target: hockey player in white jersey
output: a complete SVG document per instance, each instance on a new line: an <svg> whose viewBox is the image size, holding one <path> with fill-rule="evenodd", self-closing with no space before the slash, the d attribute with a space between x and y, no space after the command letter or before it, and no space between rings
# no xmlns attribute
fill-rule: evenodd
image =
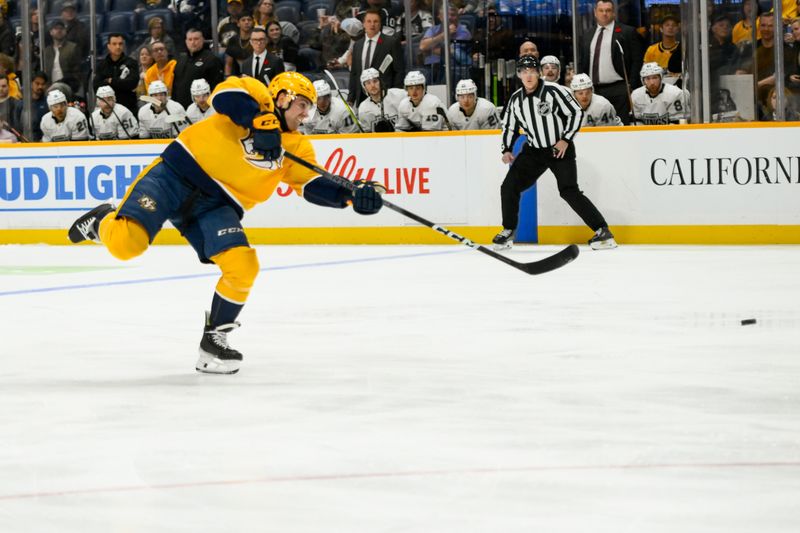
<svg viewBox="0 0 800 533"><path fill-rule="evenodd" d="M331 88L325 80L318 80L313 83L317 96L317 105L316 112L306 120L302 127L304 134L320 134L353 133L358 131L358 127L344 103L339 99L332 99L331 94Z"/></svg>
<svg viewBox="0 0 800 533"><path fill-rule="evenodd" d="M394 125L397 120L399 103L406 97L406 92L398 88L383 89L379 71L374 68L367 68L362 73L360 79L363 88L368 97L358 106L358 115L359 121L366 132L390 132L395 130Z"/></svg>
<svg viewBox="0 0 800 533"><path fill-rule="evenodd" d="M112 87L105 85L98 88L96 93L97 105L91 116L95 139L102 140L130 139L138 137L138 122L130 110L121 104L117 103L115 92Z"/></svg>
<svg viewBox="0 0 800 533"><path fill-rule="evenodd" d="M662 124L679 123L681 119L688 119L688 92L675 86L663 82L663 70L657 62L650 62L643 65L640 74L643 85L632 92L632 96L634 117L637 124L654 125Z"/></svg>
<svg viewBox="0 0 800 533"><path fill-rule="evenodd" d="M559 83L561 65L559 59L551 55L543 57L540 61L540 66L543 80L554 83Z"/></svg>
<svg viewBox="0 0 800 533"><path fill-rule="evenodd" d="M583 116L582 127L609 126L622 126L623 124L621 120L618 116L615 109L608 99L593 92L593 83L590 77L586 74L576 74L569 85L575 98L580 105L584 112Z"/></svg>
<svg viewBox="0 0 800 533"><path fill-rule="evenodd" d="M499 120L496 108L492 103L485 99L477 96L478 86L470 79L462 79L457 83L455 92L458 102L451 105L447 113L451 126L457 130L475 130L500 129Z"/></svg>
<svg viewBox="0 0 800 533"><path fill-rule="evenodd" d="M140 127L139 132L140 138L176 138L180 132L188 126L185 110L181 104L170 99L166 85L162 82L157 80L150 83L148 89L149 103L139 109L138 116Z"/></svg>
<svg viewBox="0 0 800 533"><path fill-rule="evenodd" d="M211 91L210 86L206 80L201 78L193 81L190 88L193 103L188 107L186 112L188 120L192 124L196 123L216 113L210 104L209 99Z"/></svg>
<svg viewBox="0 0 800 533"><path fill-rule="evenodd" d="M42 141L47 142L78 141L89 140L89 130L86 116L78 109L68 106L65 94L59 90L51 90L47 95L46 99L50 111L41 118L40 125L43 134Z"/></svg>
<svg viewBox="0 0 800 533"><path fill-rule="evenodd" d="M426 77L419 71L411 71L405 76L404 83L407 95L398 106L398 117L395 128L402 131L440 131L445 129L444 118L446 118L446 112L440 99L434 95L426 93Z"/></svg>

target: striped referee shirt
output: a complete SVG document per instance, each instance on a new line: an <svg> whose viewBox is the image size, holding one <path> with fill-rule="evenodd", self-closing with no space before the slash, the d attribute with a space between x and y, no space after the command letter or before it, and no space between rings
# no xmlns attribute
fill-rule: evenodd
<svg viewBox="0 0 800 533"><path fill-rule="evenodd" d="M566 87L540 79L537 87L531 94L526 94L524 87L513 93L504 110L502 121L502 152L511 151L520 133L520 128L527 137L528 144L535 148L548 148L554 146L561 139L571 142L580 128L584 114L581 107Z"/></svg>

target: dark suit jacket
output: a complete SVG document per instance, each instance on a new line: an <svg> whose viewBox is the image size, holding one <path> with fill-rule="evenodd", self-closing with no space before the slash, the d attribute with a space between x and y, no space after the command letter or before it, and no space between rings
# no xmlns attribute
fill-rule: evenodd
<svg viewBox="0 0 800 533"><path fill-rule="evenodd" d="M642 66L644 53L642 39L634 28L616 21L614 29L611 50L613 68L624 80L626 71L632 89L640 86L641 82L639 74ZM583 47L580 56L580 72L591 76L590 65L591 43L596 25L589 35L587 45ZM624 51L624 58L619 48L618 42Z"/></svg>
<svg viewBox="0 0 800 533"><path fill-rule="evenodd" d="M266 51L266 57L258 80L268 86L270 80L279 74L285 71L285 67L281 58ZM250 77L255 77L253 71L253 61L254 55L252 54L243 60L241 67L241 74Z"/></svg>
<svg viewBox="0 0 800 533"><path fill-rule="evenodd" d="M59 51L59 63L64 76L64 81L69 81L68 85L74 89L81 86L83 81L80 75L80 68L82 59L78 48L76 44L69 41L65 41ZM53 45L48 45L44 52L44 69L51 81L58 81L52 79L53 62L55 55ZM72 85L74 80L76 85Z"/></svg>
<svg viewBox="0 0 800 533"><path fill-rule="evenodd" d="M391 56L393 60L381 77L384 88L396 87L402 89L405 72L404 61L400 42L391 36L380 34L375 49L372 53L372 67L378 69L387 56ZM362 38L356 42L353 48L349 84L349 94L348 99L357 103L363 99L360 77L363 70L362 59L366 38Z"/></svg>

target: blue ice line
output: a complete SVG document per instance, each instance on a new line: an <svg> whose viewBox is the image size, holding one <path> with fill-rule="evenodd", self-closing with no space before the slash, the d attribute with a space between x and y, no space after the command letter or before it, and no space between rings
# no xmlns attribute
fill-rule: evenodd
<svg viewBox="0 0 800 533"><path fill-rule="evenodd" d="M40 159L61 159L101 157L106 158L111 157L115 158L122 157L148 157L152 158L160 155L161 152L157 153L120 154L91 154L69 155L40 155L18 156L10 156L0 157L0 160Z"/></svg>
<svg viewBox="0 0 800 533"><path fill-rule="evenodd" d="M220 276L219 272L212 273L180 275L132 280L127 280L48 287L7 291L0 291L0 297L7 296L86 289L115 286L142 284L184 280ZM465 251L461 249L453 250L377 257L308 263L260 268L261 272L323 267L359 263L364 263L391 260L459 253Z"/></svg>

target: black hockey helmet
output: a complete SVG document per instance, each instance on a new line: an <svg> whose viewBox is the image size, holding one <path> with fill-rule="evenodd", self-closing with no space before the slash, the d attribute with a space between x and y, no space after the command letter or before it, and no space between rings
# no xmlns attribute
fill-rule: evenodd
<svg viewBox="0 0 800 533"><path fill-rule="evenodd" d="M516 69L518 72L524 69L528 69L533 68L538 70L540 66L539 61L535 56L530 55L526 55L519 58L516 64Z"/></svg>

